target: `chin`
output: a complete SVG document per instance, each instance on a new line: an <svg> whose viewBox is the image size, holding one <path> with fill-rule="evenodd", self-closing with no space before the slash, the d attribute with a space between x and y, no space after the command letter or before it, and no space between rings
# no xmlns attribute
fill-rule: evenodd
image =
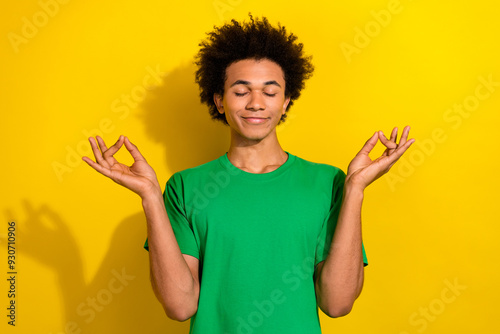
<svg viewBox="0 0 500 334"><path fill-rule="evenodd" d="M243 136L243 137L249 140L258 141L260 141L264 139L269 136L271 132L269 131L245 131L240 134Z"/></svg>
<svg viewBox="0 0 500 334"><path fill-rule="evenodd" d="M264 127L265 126L250 125L242 123L235 126L231 126L233 132L238 136L247 140L260 141L264 139L272 133L275 128L276 128L277 124L272 124L272 126L268 126Z"/></svg>

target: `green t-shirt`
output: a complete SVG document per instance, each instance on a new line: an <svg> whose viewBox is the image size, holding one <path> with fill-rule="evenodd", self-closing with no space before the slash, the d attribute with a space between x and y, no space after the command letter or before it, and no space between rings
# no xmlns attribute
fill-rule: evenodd
<svg viewBox="0 0 500 334"><path fill-rule="evenodd" d="M273 172L258 174L246 172L234 166L229 160L226 153L220 157L199 166L174 173L167 182L164 194L166 210L182 254L192 255L200 260L200 295L197 313L190 319L190 334L230 334L321 333L313 277L315 266L327 257L338 216L342 198L345 173L339 168L326 164L311 162L288 153L288 160ZM368 264L363 245L362 249L364 265ZM148 249L147 238L144 247Z"/></svg>

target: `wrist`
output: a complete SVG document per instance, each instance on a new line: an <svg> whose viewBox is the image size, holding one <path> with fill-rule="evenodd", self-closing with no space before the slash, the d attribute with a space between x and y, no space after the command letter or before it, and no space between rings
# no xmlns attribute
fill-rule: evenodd
<svg viewBox="0 0 500 334"><path fill-rule="evenodd" d="M367 188L360 184L347 179L344 185L343 192L345 197L346 196L352 196L361 197L361 199L364 195L364 189Z"/></svg>
<svg viewBox="0 0 500 334"><path fill-rule="evenodd" d="M163 203L163 194L160 188L159 187L157 188L153 188L146 192L140 196L144 206L145 203L147 203L155 202L159 201Z"/></svg>

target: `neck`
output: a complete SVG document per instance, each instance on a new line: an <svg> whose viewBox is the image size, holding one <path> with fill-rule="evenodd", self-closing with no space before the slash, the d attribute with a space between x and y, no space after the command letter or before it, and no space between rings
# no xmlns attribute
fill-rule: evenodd
<svg viewBox="0 0 500 334"><path fill-rule="evenodd" d="M287 153L282 149L277 138L276 132L275 131L261 140L253 140L236 136L233 133L231 137L231 143L227 155L230 162L235 166L245 171L252 173L268 173L278 168L285 163L288 157Z"/></svg>

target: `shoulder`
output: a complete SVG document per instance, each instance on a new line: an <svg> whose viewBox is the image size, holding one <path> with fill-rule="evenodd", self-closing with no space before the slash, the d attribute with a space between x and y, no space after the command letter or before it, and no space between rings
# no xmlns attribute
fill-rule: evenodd
<svg viewBox="0 0 500 334"><path fill-rule="evenodd" d="M345 178L345 174L343 170L336 166L326 163L315 162L308 160L295 156L296 160L296 167L304 171L310 171L311 173L320 174L317 176L331 177L335 179L338 178L342 179Z"/></svg>
<svg viewBox="0 0 500 334"><path fill-rule="evenodd" d="M185 182L195 179L199 179L201 177L205 177L211 173L209 172L213 172L220 168L220 157L199 165L175 172L171 175L167 182L167 184L179 186Z"/></svg>

